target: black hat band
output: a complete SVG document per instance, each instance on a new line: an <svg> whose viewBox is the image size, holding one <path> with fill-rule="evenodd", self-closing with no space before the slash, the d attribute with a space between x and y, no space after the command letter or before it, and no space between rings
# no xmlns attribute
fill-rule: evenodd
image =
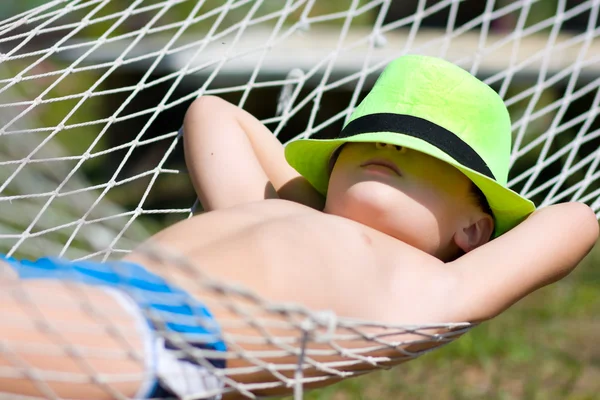
<svg viewBox="0 0 600 400"><path fill-rule="evenodd" d="M343 138L365 133L384 132L392 132L411 136L425 141L441 150L460 163L464 166L476 171L492 179L496 180L492 172L484 161L474 149L452 132L436 124L425 119L409 115L389 113L377 113L363 116L351 121L342 131L338 137Z"/></svg>

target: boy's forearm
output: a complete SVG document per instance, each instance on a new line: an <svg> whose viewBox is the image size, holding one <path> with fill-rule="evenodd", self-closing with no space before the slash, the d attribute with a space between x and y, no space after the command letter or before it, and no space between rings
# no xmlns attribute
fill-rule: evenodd
<svg viewBox="0 0 600 400"><path fill-rule="evenodd" d="M281 176L294 170L285 161L283 146L273 134L259 121L255 117L243 110L217 97L205 96L197 100L190 108L186 117L185 131L190 140L204 143L208 140L202 136L214 135L218 132L226 140L240 140L239 133L242 132L247 138L257 160L273 185L277 187ZM225 124L235 124L240 129L226 129Z"/></svg>
<svg viewBox="0 0 600 400"><path fill-rule="evenodd" d="M231 104L227 104L227 107L248 137L257 158L271 182L277 191L285 183L290 174L296 174L296 172L287 162L284 155L284 147L273 133L255 117L244 110Z"/></svg>
<svg viewBox="0 0 600 400"><path fill-rule="evenodd" d="M136 332L136 326L129 316L111 296L100 289L80 286L78 291L72 285L70 290L59 282L17 281L4 275L0 279L3 288L0 294L1 317L0 322L0 346L9 351L0 351L0 367L11 372L12 377L0 376L0 393L48 397L48 390L61 398L112 399L111 390L129 398L134 397L142 382L144 369L142 339ZM71 375L69 381L57 378L57 373ZM107 384L99 384L94 380L102 375ZM138 360L131 356L134 352L140 356ZM37 378L28 373L37 370Z"/></svg>
<svg viewBox="0 0 600 400"><path fill-rule="evenodd" d="M461 272L463 285L457 292L457 296L462 296L462 302L457 300L456 304L462 304L462 309L471 316L478 315L477 321L492 318L526 295L541 287L557 281L570 273L592 248L598 238L598 222L592 210L586 205L579 203L564 203L550 206L537 211L519 225L500 237L454 261L456 271ZM462 293L470 293L470 298L464 297ZM474 303L473 298L484 299Z"/></svg>
<svg viewBox="0 0 600 400"><path fill-rule="evenodd" d="M206 96L196 100L189 108L184 121L184 140L186 160L194 186L205 209L212 209L211 202L220 206L271 197L287 198L318 207L320 196L286 161L282 144L264 125L249 113L217 97Z"/></svg>
<svg viewBox="0 0 600 400"><path fill-rule="evenodd" d="M324 202L324 198L293 168L288 163L285 157L284 148L280 141L257 119L246 111L234 106L232 111L236 114L236 118L249 138L257 158L277 193L280 198L299 202L317 209L322 209Z"/></svg>
<svg viewBox="0 0 600 400"><path fill-rule="evenodd" d="M257 157L249 137L237 121L228 103L216 97L201 97L193 102L186 114L184 121L184 144L186 164L194 187L205 211L229 207L243 203L276 196L275 191Z"/></svg>

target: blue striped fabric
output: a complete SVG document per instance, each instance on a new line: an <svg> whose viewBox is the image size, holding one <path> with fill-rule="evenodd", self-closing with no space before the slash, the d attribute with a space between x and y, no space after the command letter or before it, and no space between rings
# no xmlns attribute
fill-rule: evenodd
<svg viewBox="0 0 600 400"><path fill-rule="evenodd" d="M21 279L46 279L68 281L117 289L127 294L137 303L152 330L181 333L187 344L198 348L225 352L227 347L221 337L221 331L214 317L206 307L183 290L169 283L163 278L136 264L121 261L117 262L70 261L58 258L41 258L35 261L23 260L0 256L13 267ZM225 360L218 359L208 359L215 367L225 368ZM180 349L166 334L165 338L167 348Z"/></svg>

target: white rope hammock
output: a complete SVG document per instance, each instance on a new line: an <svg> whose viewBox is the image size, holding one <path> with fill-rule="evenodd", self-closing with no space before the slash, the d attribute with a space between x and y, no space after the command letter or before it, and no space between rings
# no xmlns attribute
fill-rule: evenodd
<svg viewBox="0 0 600 400"><path fill-rule="evenodd" d="M120 257L158 228L149 216L177 219L189 218L197 205L158 207L150 200L165 184L183 171L172 165L180 140L177 129L162 122L200 95L234 96L239 106L248 109L256 95L270 90L280 94L271 116L262 120L280 137L292 140L321 133L344 122L383 67L401 54L418 53L442 56L470 71L498 90L512 113L513 129L512 173L509 185L541 206L569 200L584 202L600 213L600 127L597 116L600 109L600 47L598 21L600 0L579 1L575 7L562 0L545 16L539 2L531 0L502 1L487 0L482 12L459 24L465 6L459 0L417 1L414 13L394 19L392 0L352 0L333 2L327 6L314 0L229 0L225 1L147 0L54 0L0 21L0 250L10 256L35 257L47 255L103 261ZM433 326L386 326L337 318L332 314L312 312L297 306L271 304L242 289L198 276L205 290L214 294L212 307L228 307L265 334L263 339L280 348L276 353L247 352L235 344L253 343L257 337L227 337L231 352L252 362L253 368L214 370L227 385L223 390L255 399L258 390L280 387L291 388L299 400L306 384L366 373L352 367L360 364L383 369L390 360L415 358L426 350L407 351L406 343L392 340L404 334L411 344L449 342L470 328L468 324ZM186 268L187 262L150 248L151 256L170 267ZM265 383L241 383L234 376L269 371L274 379ZM327 107L328 98L346 90L350 101L337 111ZM37 381L88 379L83 375L37 374ZM448 15L444 29L428 29L425 22L439 14ZM294 355L294 362L273 365L263 358ZM347 349L338 343L366 339L370 346ZM580 31L564 29L570 20L586 17ZM268 333L273 328L290 330L287 337L274 337ZM160 153L137 164L143 153L158 148ZM345 362L321 361L328 355L344 355ZM0 377L11 377L15 370L0 366ZM324 348L307 348L307 342L323 344ZM193 352L185 354L199 360L204 356ZM275 319L265 317L265 310L278 315ZM127 192L128 206L118 201ZM440 328L453 328L452 332L436 333ZM130 126L138 126L135 132L125 132ZM203 393L199 399L220 394Z"/></svg>

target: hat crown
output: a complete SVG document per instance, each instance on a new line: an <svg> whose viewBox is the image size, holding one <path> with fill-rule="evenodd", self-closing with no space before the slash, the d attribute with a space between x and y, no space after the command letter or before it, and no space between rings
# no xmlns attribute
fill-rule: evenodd
<svg viewBox="0 0 600 400"><path fill-rule="evenodd" d="M502 99L494 90L460 67L438 58L411 55L401 57L388 64L371 91L354 111L349 122L366 115L381 113L403 114L421 118L440 126L451 132L472 148L488 166L497 182L505 186L507 184L511 145L511 124L510 117Z"/></svg>

